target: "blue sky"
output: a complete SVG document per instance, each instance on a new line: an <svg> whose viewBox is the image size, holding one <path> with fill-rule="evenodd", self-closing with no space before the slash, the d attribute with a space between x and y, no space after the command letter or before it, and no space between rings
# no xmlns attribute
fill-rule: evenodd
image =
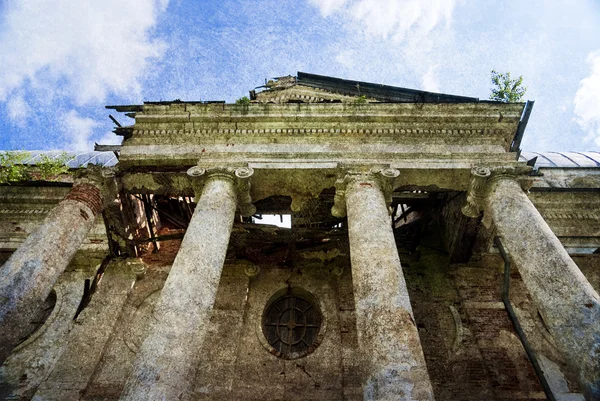
<svg viewBox="0 0 600 401"><path fill-rule="evenodd" d="M0 0L0 149L91 149L94 142L113 143L119 139L113 135L106 104L136 104L146 100L225 100L231 103L268 78L306 72L486 99L490 91L490 71L494 69L524 76L528 99L536 101L522 147L529 151L600 150L600 0L543 1L489 0L249 0L190 1L176 0ZM132 123L126 116L115 116L125 124Z"/></svg>

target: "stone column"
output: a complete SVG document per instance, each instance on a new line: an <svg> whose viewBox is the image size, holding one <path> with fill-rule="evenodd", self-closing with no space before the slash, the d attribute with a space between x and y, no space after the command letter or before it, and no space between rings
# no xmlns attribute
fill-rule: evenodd
<svg viewBox="0 0 600 401"><path fill-rule="evenodd" d="M363 385L364 401L434 400L433 391L430 381L401 266L393 233L391 220L384 192L391 197L391 188L385 188L387 180L398 175L397 170L386 169L376 176L369 174L348 175L336 185L336 203L332 211L334 215L341 216L347 210L352 273L356 313L358 341L365 368ZM345 196L345 204L340 202Z"/></svg>
<svg viewBox="0 0 600 401"><path fill-rule="evenodd" d="M76 183L68 194L46 217L40 226L31 233L0 269L0 343L0 365L4 362L16 344L29 332L33 317L48 295L59 276L64 271L79 248L94 223L95 218L103 209L103 195L100 188L106 189L103 182L97 180L93 181L84 179ZM105 191L106 199L110 196Z"/></svg>
<svg viewBox="0 0 600 401"><path fill-rule="evenodd" d="M180 400L188 396L193 387L194 371L199 362L199 355L209 323L233 224L238 199L243 202L241 209L243 214L251 215L254 211L249 201L248 189L249 183L240 179L252 176L252 169L240 168L236 170L225 169L209 172L197 200L197 204L178 253L154 310L152 323L147 336L138 352L132 373L119 400ZM204 175L204 170L194 166L187 172L196 177Z"/></svg>
<svg viewBox="0 0 600 401"><path fill-rule="evenodd" d="M588 400L600 400L600 298L551 230L514 177L499 175L491 178L486 211L495 223L498 235L512 262L518 269L524 282L558 347L575 372L579 373L580 383Z"/></svg>

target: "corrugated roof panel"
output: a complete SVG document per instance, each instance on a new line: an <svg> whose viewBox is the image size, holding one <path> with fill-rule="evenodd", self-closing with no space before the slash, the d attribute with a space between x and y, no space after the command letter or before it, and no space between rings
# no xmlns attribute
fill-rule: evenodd
<svg viewBox="0 0 600 401"><path fill-rule="evenodd" d="M534 158L540 156L537 154L532 152L526 151L522 151L520 154L519 159L518 161L522 162L526 162Z"/></svg>
<svg viewBox="0 0 600 401"><path fill-rule="evenodd" d="M70 168L85 167L86 167L88 162L93 156L88 153L80 153L74 155L74 159L70 160L67 164Z"/></svg>
<svg viewBox="0 0 600 401"><path fill-rule="evenodd" d="M600 167L600 163L598 163L591 157L582 152L560 152L565 156L573 161L580 167Z"/></svg>
<svg viewBox="0 0 600 401"><path fill-rule="evenodd" d="M593 151L589 152L532 152L524 151L520 153L519 161L524 162L528 161L537 156L538 158L535 164L536 168L589 168L595 168L600 167L600 152Z"/></svg>
<svg viewBox="0 0 600 401"><path fill-rule="evenodd" d="M41 156L44 155L52 159L56 159L64 155L68 156L66 165L70 168L74 168L87 167L88 164L93 164L100 165L104 167L110 167L116 165L118 161L113 152L68 152L57 150L53 150L51 151L25 151L30 154L24 162L24 164L35 164L40 161ZM0 151L2 154L7 152Z"/></svg>
<svg viewBox="0 0 600 401"><path fill-rule="evenodd" d="M110 167L115 165L119 162L116 156L113 152L102 152L98 157L98 164L102 163L103 168L104 167Z"/></svg>
<svg viewBox="0 0 600 401"><path fill-rule="evenodd" d="M588 152L580 152L583 154L588 157L592 159L599 165L600 165L600 152L596 151L590 151Z"/></svg>
<svg viewBox="0 0 600 401"><path fill-rule="evenodd" d="M25 163L28 164L35 164L41 161L43 156L53 160L60 158L62 156L67 155L67 152L63 151L56 150L52 151L34 151L29 153L31 157L26 160Z"/></svg>
<svg viewBox="0 0 600 401"><path fill-rule="evenodd" d="M35 160L40 156L38 155L42 152L36 151L29 151L31 152L26 152L30 154L29 155L24 161L24 164L31 164L35 162Z"/></svg>
<svg viewBox="0 0 600 401"><path fill-rule="evenodd" d="M527 152L532 154L538 157L536 162L535 167L557 167L555 163L543 153L533 152ZM532 158L531 156L530 159Z"/></svg>
<svg viewBox="0 0 600 401"><path fill-rule="evenodd" d="M544 156L550 159L556 166L557 167L579 167L578 164L564 154L563 153L555 152L544 152Z"/></svg>

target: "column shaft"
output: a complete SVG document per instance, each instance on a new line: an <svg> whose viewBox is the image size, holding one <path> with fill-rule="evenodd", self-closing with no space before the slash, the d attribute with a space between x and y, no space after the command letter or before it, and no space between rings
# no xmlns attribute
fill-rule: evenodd
<svg viewBox="0 0 600 401"><path fill-rule="evenodd" d="M66 268L86 237L94 222L94 218L102 210L102 197L99 189L89 184L81 184L73 187L69 194L49 213L41 225L33 232L28 237L0 269L0 339L0 364L3 363L19 340L29 333L33 317L48 295L59 276Z"/></svg>
<svg viewBox="0 0 600 401"><path fill-rule="evenodd" d="M346 203L348 219L348 227L359 346L366 364L365 381L363 386L364 400L390 401L395 400L434 400L433 394L417 329L415 323L392 229L391 221L383 194L376 181L355 179L349 182L346 191Z"/></svg>
<svg viewBox="0 0 600 401"><path fill-rule="evenodd" d="M522 278L556 343L566 359L579 375L587 399L600 399L600 298L559 241L538 211L514 179L500 178L493 182L488 201L488 208L503 244L512 261L518 269Z"/></svg>
<svg viewBox="0 0 600 401"><path fill-rule="evenodd" d="M130 377L121 396L120 400L178 400L191 390L194 370L198 363L199 354L208 326L221 274L234 219L237 202L235 184L231 179L222 175L215 175L207 179L179 250L154 311L153 320L148 334L139 351Z"/></svg>

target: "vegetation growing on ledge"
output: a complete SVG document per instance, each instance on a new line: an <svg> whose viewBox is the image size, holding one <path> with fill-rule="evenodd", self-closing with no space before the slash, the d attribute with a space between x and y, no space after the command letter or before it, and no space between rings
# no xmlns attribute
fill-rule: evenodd
<svg viewBox="0 0 600 401"><path fill-rule="evenodd" d="M521 75L516 79L511 79L510 72L504 73L499 73L493 69L491 72L491 82L495 86L491 89L490 100L504 102L508 103L520 101L524 95L527 89L526 87L522 86L523 78Z"/></svg>
<svg viewBox="0 0 600 401"><path fill-rule="evenodd" d="M239 105L245 105L250 103L251 102L249 98L245 96L241 97L242 98L237 99L235 103Z"/></svg>
<svg viewBox="0 0 600 401"><path fill-rule="evenodd" d="M55 158L51 158L46 155L41 154L38 161L34 164L23 164L27 159L31 157L31 153L24 151L12 151L0 154L0 184L9 184L24 181L29 181L33 180L40 181L51 181L56 180L59 175L67 173L69 169L66 163L68 160L68 156L66 152L61 153L59 157Z"/></svg>

